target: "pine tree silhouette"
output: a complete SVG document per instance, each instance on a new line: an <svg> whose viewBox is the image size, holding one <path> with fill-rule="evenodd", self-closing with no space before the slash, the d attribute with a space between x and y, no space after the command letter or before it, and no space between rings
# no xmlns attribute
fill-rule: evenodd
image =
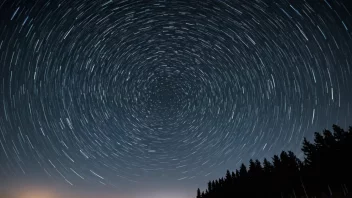
<svg viewBox="0 0 352 198"><path fill-rule="evenodd" d="M197 197L195 198L201 198L201 193L199 187L197 190Z"/></svg>
<svg viewBox="0 0 352 198"><path fill-rule="evenodd" d="M291 197L295 198L302 197L308 198L309 197L352 197L351 189L352 187L352 126L346 131L337 125L333 125L333 132L324 129L322 133L314 133L314 142L309 142L305 137L301 149L304 155L304 160L302 161L291 151L286 152L282 151L279 155L274 155L271 162L265 158L262 163L258 160L249 160L248 169L243 162L238 170L233 171L227 170L224 177L217 180L208 181L208 188L204 193L197 189L197 198L222 198L245 197L271 197L276 198Z"/></svg>

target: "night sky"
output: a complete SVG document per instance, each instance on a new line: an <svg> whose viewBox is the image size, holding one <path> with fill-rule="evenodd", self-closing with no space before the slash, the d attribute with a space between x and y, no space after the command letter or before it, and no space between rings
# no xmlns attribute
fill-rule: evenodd
<svg viewBox="0 0 352 198"><path fill-rule="evenodd" d="M352 4L350 0L201 0L197 1L165 0L148 1L88 0L0 0L0 192L16 198L79 198L83 197L132 198L190 198L195 196L197 188L204 189L208 181L224 176L226 169L234 170L251 158L268 158L284 150L291 150L301 157L300 149L303 137L312 138L314 132L329 128L334 123L344 127L352 124Z"/></svg>

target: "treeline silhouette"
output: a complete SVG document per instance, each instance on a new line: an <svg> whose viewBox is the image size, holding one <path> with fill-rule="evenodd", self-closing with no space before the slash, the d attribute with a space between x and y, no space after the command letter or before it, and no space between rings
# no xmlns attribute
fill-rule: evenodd
<svg viewBox="0 0 352 198"><path fill-rule="evenodd" d="M305 137L303 143L302 150L305 156L303 161L297 158L295 154L291 151L287 152L283 151L280 155L274 155L271 161L265 159L262 163L258 160L250 160L248 168L242 163L239 169L232 172L227 170L225 177L210 181L206 190L202 192L198 188L197 193L197 198L225 198L248 197L264 197L277 198L290 197L294 198L303 197L352 197L351 189L352 173L352 127L347 131L336 125L333 125L333 132L325 129L322 134L317 132L315 134L314 143L309 142Z"/></svg>

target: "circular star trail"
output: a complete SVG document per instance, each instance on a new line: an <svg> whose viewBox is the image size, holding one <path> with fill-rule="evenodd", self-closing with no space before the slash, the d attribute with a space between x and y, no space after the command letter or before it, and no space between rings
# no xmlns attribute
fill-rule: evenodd
<svg viewBox="0 0 352 198"><path fill-rule="evenodd" d="M250 158L259 158L277 153L284 149L299 151L303 137L310 137L314 131L318 131L335 123L343 125L351 124L351 53L351 8L347 1L253 1L114 1L11 1L0 2L0 75L1 79L0 96L0 174L2 178L27 177L33 174L74 185L83 182L107 185L114 185L120 181L140 182L150 178L160 181L204 182L207 178L220 176L226 167L233 169L241 162L245 162Z"/></svg>

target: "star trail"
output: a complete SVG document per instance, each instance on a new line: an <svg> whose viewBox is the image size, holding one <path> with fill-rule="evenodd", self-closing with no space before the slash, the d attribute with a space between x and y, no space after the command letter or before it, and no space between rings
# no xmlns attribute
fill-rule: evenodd
<svg viewBox="0 0 352 198"><path fill-rule="evenodd" d="M346 0L286 1L259 0L189 1L173 0L135 1L103 1L95 0L47 1L1 0L0 5L0 178L0 189L50 185L62 188L66 191L76 190L87 193L95 191L130 197L148 197L149 192L159 198L174 193L171 197L179 198L194 196L197 187L203 188L208 180L221 177L227 169L234 169L251 158L269 157L283 150L291 150L299 154L303 137L311 138L314 132L329 127L334 123L345 127L351 125L352 77L352 28L351 3Z"/></svg>

